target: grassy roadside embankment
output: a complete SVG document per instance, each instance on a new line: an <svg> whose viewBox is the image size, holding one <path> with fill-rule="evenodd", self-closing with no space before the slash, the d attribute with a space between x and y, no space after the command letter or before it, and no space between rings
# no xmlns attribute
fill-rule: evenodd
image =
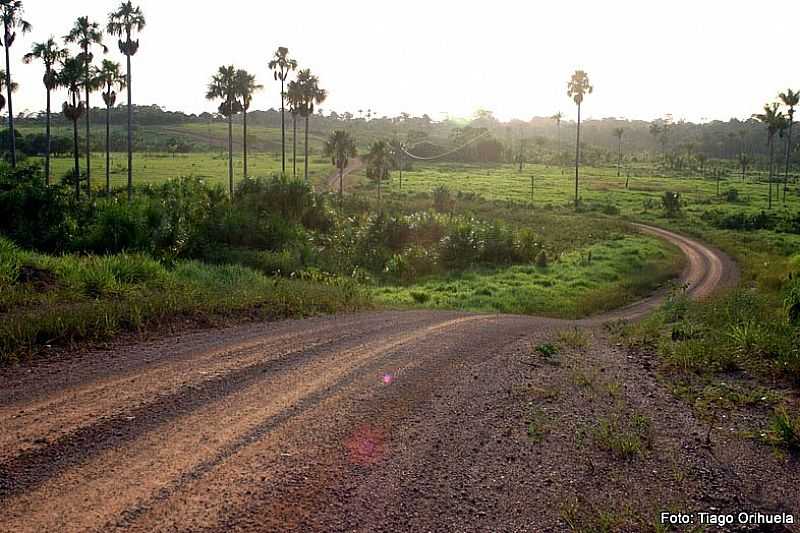
<svg viewBox="0 0 800 533"><path fill-rule="evenodd" d="M196 261L179 261L170 268L142 254L120 254L104 256L51 256L21 250L0 236L0 363L8 363L20 357L37 353L49 345L66 345L81 341L105 341L124 331L142 331L170 320L185 318L207 323L227 317L250 317L260 319L277 319L356 310L368 305L368 297L355 282L332 276L326 279L288 279L268 276L246 267L235 265L209 265Z"/></svg>

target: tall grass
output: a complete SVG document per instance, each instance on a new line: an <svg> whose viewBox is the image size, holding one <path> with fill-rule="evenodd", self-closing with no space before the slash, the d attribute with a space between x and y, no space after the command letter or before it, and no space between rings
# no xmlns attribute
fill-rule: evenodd
<svg viewBox="0 0 800 533"><path fill-rule="evenodd" d="M24 355L35 354L45 345L109 339L122 331L139 331L178 316L207 319L242 314L262 319L274 319L355 310L369 305L369 299L354 281L333 277L318 281L270 277L249 268L237 265L209 265L194 261L178 261L172 269L144 255L78 256L67 255L56 257L21 251L6 239L0 238L0 362L8 362ZM53 282L45 287L20 278L23 268L46 274Z"/></svg>

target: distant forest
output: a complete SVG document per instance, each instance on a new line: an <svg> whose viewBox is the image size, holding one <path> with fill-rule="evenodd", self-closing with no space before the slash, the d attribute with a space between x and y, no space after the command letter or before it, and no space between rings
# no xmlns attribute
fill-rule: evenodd
<svg viewBox="0 0 800 533"><path fill-rule="evenodd" d="M310 123L311 134L323 136L335 129L347 129L362 146L380 137L405 143L409 151L417 155L431 157L469 142L468 148L454 152L448 159L480 162L515 161L556 163L569 161L574 155L575 122L539 116L528 121L516 120L501 123L488 111L479 111L472 120L462 121L449 120L435 121L426 115L419 117L404 114L392 117L377 116L368 111L356 113L316 113ZM761 163L768 156L766 127L755 119L716 121L700 124L681 121L673 122L668 118L648 121L606 118L585 121L582 125L582 143L585 163L615 163L619 147L617 130L622 128L622 150L626 164L659 159L674 168L689 163L695 165L714 159L737 159L744 153ZM144 136L137 135L139 149L185 152L217 150L218 146L183 138L179 135L152 135L154 127L190 124L223 124L226 119L217 113L188 114L163 110L158 106L134 106L136 128L147 128L151 140L145 141ZM280 128L280 112L271 108L266 111L253 111L248 114L249 125L257 127ZM44 114L19 117L16 123L32 137L30 127L44 124ZM111 111L111 124L117 128L124 126L126 118L125 106L118 106ZM98 126L105 125L105 109L93 108L90 119ZM60 114L53 114L53 125L65 127L70 123ZM115 130L112 144L123 148L123 135ZM794 150L792 164L800 164L800 151ZM0 144L7 144L8 131L0 132ZM103 128L94 129L99 144ZM242 116L238 114L233 121L240 124ZM40 144L30 139L32 150ZM779 139L775 144L783 146L784 140Z"/></svg>

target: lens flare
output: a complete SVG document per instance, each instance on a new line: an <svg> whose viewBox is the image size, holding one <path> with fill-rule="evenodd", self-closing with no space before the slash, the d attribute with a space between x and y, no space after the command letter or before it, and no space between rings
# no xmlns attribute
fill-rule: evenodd
<svg viewBox="0 0 800 533"><path fill-rule="evenodd" d="M364 426L355 431L351 437L347 441L345 446L348 452L349 459L353 464L366 465L373 464L381 460L385 453L385 437L382 431L376 428L368 427Z"/></svg>

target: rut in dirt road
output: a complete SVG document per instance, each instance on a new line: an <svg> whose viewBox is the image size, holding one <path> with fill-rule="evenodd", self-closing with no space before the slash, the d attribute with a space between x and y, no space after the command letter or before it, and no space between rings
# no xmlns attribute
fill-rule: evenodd
<svg viewBox="0 0 800 533"><path fill-rule="evenodd" d="M39 365L29 373L24 368L5 371L0 396L0 531L231 531L539 531L564 529L569 508L583 493L627 494L632 505L705 501L712 493L726 495L716 507L752 504L775 509L798 507L791 485L798 477L776 462L762 461L759 468L784 472L769 494L759 493L751 460L756 452L744 446L734 457L719 458L702 450L693 437L703 426L673 402L648 370L607 344L602 326L606 321L639 317L660 302L658 295L633 306L584 321L432 311L378 312L251 325L195 333ZM581 450L576 440L582 425L598 417L612 404L596 391L613 386L618 389L613 404L662 416L653 420L658 438L648 459L620 465ZM684 278L693 297L703 297L735 279L736 270L729 258L692 240L652 228L643 228L677 244L689 258ZM573 327L583 327L592 339L589 351L565 354L558 365L543 365L529 359L534 347ZM530 403L535 401L547 418L549 428L539 440L531 439ZM664 456L686 470L680 485L665 464ZM580 385L594 380L596 390Z"/></svg>

